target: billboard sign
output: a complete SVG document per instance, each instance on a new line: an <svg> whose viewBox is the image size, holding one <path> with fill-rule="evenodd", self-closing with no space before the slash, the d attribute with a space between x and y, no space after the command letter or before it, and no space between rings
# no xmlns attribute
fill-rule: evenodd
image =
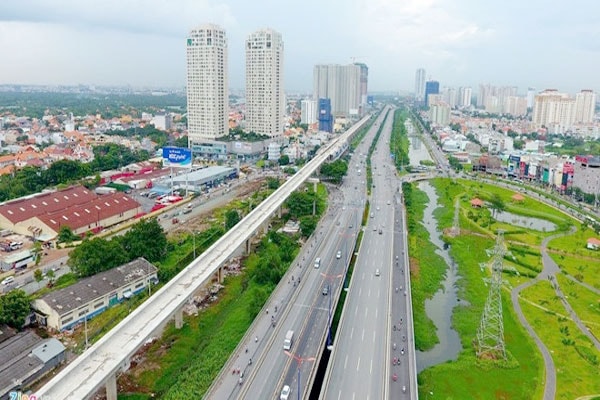
<svg viewBox="0 0 600 400"><path fill-rule="evenodd" d="M186 148L172 147L164 147L162 156L164 166L171 167L192 168L192 154L191 149Z"/></svg>

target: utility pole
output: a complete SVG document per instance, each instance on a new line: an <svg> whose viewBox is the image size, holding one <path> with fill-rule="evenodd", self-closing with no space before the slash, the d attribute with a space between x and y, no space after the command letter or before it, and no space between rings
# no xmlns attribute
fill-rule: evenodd
<svg viewBox="0 0 600 400"><path fill-rule="evenodd" d="M503 259L505 252L503 237L503 231L499 230L493 251L492 272L492 276L490 280L490 289L483 313L477 333L477 346L476 351L478 358L482 359L501 360L506 360L506 353L503 332L503 320L501 290L502 281Z"/></svg>

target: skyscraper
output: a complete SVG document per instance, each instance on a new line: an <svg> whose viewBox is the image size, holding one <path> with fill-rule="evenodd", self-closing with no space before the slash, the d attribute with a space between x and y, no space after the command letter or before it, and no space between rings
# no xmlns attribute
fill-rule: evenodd
<svg viewBox="0 0 600 400"><path fill-rule="evenodd" d="M460 87L459 90L459 99L458 103L459 107L470 107L472 103L472 88L470 87Z"/></svg>
<svg viewBox="0 0 600 400"><path fill-rule="evenodd" d="M425 84L425 103L428 107L429 106L428 97L430 94L439 94L439 82L437 81L427 81Z"/></svg>
<svg viewBox="0 0 600 400"><path fill-rule="evenodd" d="M421 68L420 68L416 70L415 81L415 100L418 102L423 102L425 99L425 85L426 73L425 69Z"/></svg>
<svg viewBox="0 0 600 400"><path fill-rule="evenodd" d="M582 124L588 124L592 122L594 117L596 100L596 94L591 90L581 90L581 92L576 94L575 103L575 122Z"/></svg>
<svg viewBox="0 0 600 400"><path fill-rule="evenodd" d="M227 41L225 31L217 25L211 24L205 24L191 30L187 40L187 110L189 147L193 149L193 144L215 139L228 134L228 85L227 62Z"/></svg>
<svg viewBox="0 0 600 400"><path fill-rule="evenodd" d="M573 125L575 118L575 100L570 98L568 94L560 93L554 89L548 89L535 96L532 121L536 129L544 126L552 133L563 133Z"/></svg>
<svg viewBox="0 0 600 400"><path fill-rule="evenodd" d="M359 65L354 64L346 65L339 65L331 64L329 65L317 65L314 67L313 82L313 99L320 99L328 98L331 102L331 112L334 117L345 117L353 115L359 115L361 112L361 73L367 66L363 64Z"/></svg>
<svg viewBox="0 0 600 400"><path fill-rule="evenodd" d="M301 100L301 122L309 125L315 123L317 120L317 100L303 99L305 100Z"/></svg>
<svg viewBox="0 0 600 400"><path fill-rule="evenodd" d="M261 29L251 34L246 41L246 129L249 131L274 137L283 136L283 121L285 106L285 101L283 87L283 41L280 33L271 29Z"/></svg>

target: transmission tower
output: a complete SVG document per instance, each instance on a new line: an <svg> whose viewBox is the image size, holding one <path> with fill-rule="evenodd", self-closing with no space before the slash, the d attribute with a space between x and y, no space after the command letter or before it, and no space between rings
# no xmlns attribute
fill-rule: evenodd
<svg viewBox="0 0 600 400"><path fill-rule="evenodd" d="M503 321L501 291L502 280L503 260L505 251L502 231L498 231L496 242L493 252L492 271L492 275L490 281L490 289L483 313L477 333L477 356L482 359L502 360L506 360L506 354L503 330Z"/></svg>
<svg viewBox="0 0 600 400"><path fill-rule="evenodd" d="M459 199L457 199L455 203L454 217L452 229L451 227L450 232L450 236L453 237L458 236L460 233L459 218L459 212L460 208Z"/></svg>

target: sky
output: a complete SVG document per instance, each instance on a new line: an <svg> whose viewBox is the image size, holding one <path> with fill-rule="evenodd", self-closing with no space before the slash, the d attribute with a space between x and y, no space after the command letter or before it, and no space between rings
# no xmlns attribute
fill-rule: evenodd
<svg viewBox="0 0 600 400"><path fill-rule="evenodd" d="M600 26L597 22L600 2L585 0L556 1L550 6L547 0L513 0L495 1L469 0L116 0L0 0L0 84L101 85L130 85L134 87L185 87L185 40L191 28L206 23L215 23L227 30L230 88L243 90L245 67L244 42L250 33L266 27L280 31L284 41L284 86L287 92L312 92L312 73L315 64L363 62L369 66L369 91L413 91L416 68L425 68L427 77L439 81L442 87L471 86L476 93L480 84L517 86L520 94L525 94L528 86L538 89L553 88L573 94L582 89L600 90Z"/></svg>

